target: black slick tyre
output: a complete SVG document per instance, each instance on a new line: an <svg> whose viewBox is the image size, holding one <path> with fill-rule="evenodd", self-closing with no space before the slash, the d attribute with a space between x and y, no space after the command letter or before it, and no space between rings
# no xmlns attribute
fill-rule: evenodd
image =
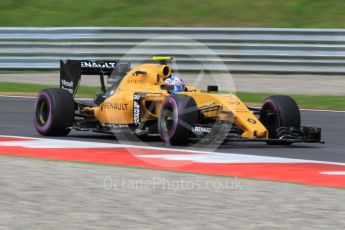
<svg viewBox="0 0 345 230"><path fill-rule="evenodd" d="M73 96L70 93L63 89L57 88L50 88L48 89L44 89L39 92L35 103L34 114L34 125L37 131L41 134L47 136L66 136L70 132L73 125L75 108Z"/></svg>
<svg viewBox="0 0 345 230"><path fill-rule="evenodd" d="M171 145L187 145L191 134L193 125L198 123L199 117L199 112L196 104L193 98L186 95L172 94L163 101L159 118L158 123L158 130L161 138L166 144Z"/></svg>
<svg viewBox="0 0 345 230"><path fill-rule="evenodd" d="M269 133L269 138L278 138L276 130L280 127L285 127L299 129L301 128L301 117L299 109L297 103L291 97L282 95L277 95L275 96L271 96L266 99L263 104L260 115L260 120L264 126L265 126ZM292 144L291 142L281 141L276 141L272 142L268 141L267 143L271 145L288 145Z"/></svg>

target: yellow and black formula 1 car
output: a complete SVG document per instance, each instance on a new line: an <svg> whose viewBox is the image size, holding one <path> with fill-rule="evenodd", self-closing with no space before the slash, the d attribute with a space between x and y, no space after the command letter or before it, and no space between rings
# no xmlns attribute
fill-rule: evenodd
<svg viewBox="0 0 345 230"><path fill-rule="evenodd" d="M37 131L43 135L52 136L61 136L66 135L72 130L112 133L131 130L132 133L138 136L147 135L159 135L167 144L176 145L185 145L190 142L203 140L210 141L262 141L270 144L287 145L300 142L321 143L321 129L310 127L301 127L301 121L299 108L293 99L287 96L271 96L264 101L261 109L247 107L236 95L219 93L217 86L208 86L207 93L191 86L185 86L183 92L171 93L171 85L164 84L165 79L171 77L171 68L167 63L168 57L155 57L155 63L138 65L130 69L130 63L122 63L115 61L78 61L74 60L60 61L60 88L45 89L39 92L35 105L34 125ZM101 92L96 95L94 102L90 103L73 99L83 75L100 75ZM107 76L107 87L104 81Z"/></svg>

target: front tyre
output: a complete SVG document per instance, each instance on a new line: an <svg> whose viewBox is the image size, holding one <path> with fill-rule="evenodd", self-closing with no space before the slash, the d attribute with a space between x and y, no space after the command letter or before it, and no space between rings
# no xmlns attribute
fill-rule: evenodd
<svg viewBox="0 0 345 230"><path fill-rule="evenodd" d="M66 136L70 132L73 125L75 108L73 97L70 93L63 89L57 88L51 88L49 89L44 89L40 91L37 97L34 110L35 110L34 117L34 125L37 131L41 134L47 136Z"/></svg>
<svg viewBox="0 0 345 230"><path fill-rule="evenodd" d="M197 106L193 98L186 95L172 94L163 101L161 110L158 122L158 130L161 138L166 144L171 145L187 145L192 131L192 126L198 122L199 118L199 114Z"/></svg>
<svg viewBox="0 0 345 230"><path fill-rule="evenodd" d="M299 130L301 127L301 117L299 109L297 103L291 97L282 95L277 95L275 96L271 96L267 98L264 102L262 107L260 116L260 120L264 126L265 126L269 133L269 138L279 138L277 134L277 129L281 127L293 128ZM291 142L281 141L276 141L272 142L268 141L267 143L271 145L291 145Z"/></svg>

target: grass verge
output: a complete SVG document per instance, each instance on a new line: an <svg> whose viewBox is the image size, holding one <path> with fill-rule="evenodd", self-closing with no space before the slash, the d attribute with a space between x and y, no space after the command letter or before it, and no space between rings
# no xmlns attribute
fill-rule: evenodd
<svg viewBox="0 0 345 230"><path fill-rule="evenodd" d="M156 0L146 1L132 0L100 1L86 0L52 0L48 1L26 0L0 0L0 26L186 26L239 27L281 27L316 28L320 27L327 28L345 28L345 3L340 0L291 0L287 1L279 0L246 1L236 0L174 0L166 1Z"/></svg>
<svg viewBox="0 0 345 230"><path fill-rule="evenodd" d="M41 90L45 88L55 88L59 86L55 85L34 84L18 83L0 83L0 94L5 95L16 95L35 96ZM92 87L82 86L78 88L77 97L94 97L96 93L100 91L100 87Z"/></svg>
<svg viewBox="0 0 345 230"><path fill-rule="evenodd" d="M345 110L345 96L330 96L324 95L320 96L300 95L290 95L296 100L300 107L300 108L319 109ZM24 95L35 96L41 89L46 88L53 87L57 87L57 86L38 84L12 83L0 83L0 94L5 95ZM237 96L239 96L244 102L257 105L262 103L263 100L273 94L267 93L255 93L241 92L237 92ZM76 97L94 97L96 93L100 91L100 87L94 87L80 86Z"/></svg>
<svg viewBox="0 0 345 230"><path fill-rule="evenodd" d="M319 109L341 110L345 110L345 96L341 96L319 95L311 96L309 95L288 95L294 98L297 102L300 108ZM237 96L238 96L244 101L248 103L261 104L265 98L266 98L272 95L273 94L265 93L253 93L241 92L237 92Z"/></svg>

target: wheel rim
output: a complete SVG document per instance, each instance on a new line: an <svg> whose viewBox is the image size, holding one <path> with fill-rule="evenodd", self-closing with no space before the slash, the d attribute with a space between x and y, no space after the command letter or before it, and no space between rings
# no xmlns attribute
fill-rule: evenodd
<svg viewBox="0 0 345 230"><path fill-rule="evenodd" d="M165 133L170 134L171 130L172 131L174 124L175 121L174 118L173 108L171 106L167 106L162 112L162 129Z"/></svg>
<svg viewBox="0 0 345 230"><path fill-rule="evenodd" d="M37 123L42 126L44 126L46 123L49 117L49 106L47 102L43 99L41 99L38 104L37 109L36 115L37 119Z"/></svg>
<svg viewBox="0 0 345 230"><path fill-rule="evenodd" d="M263 116L261 117L261 121L268 130L270 135L270 137L274 137L276 134L276 129L280 127L280 121L279 112L274 103L273 103L269 101L263 106L262 111Z"/></svg>

